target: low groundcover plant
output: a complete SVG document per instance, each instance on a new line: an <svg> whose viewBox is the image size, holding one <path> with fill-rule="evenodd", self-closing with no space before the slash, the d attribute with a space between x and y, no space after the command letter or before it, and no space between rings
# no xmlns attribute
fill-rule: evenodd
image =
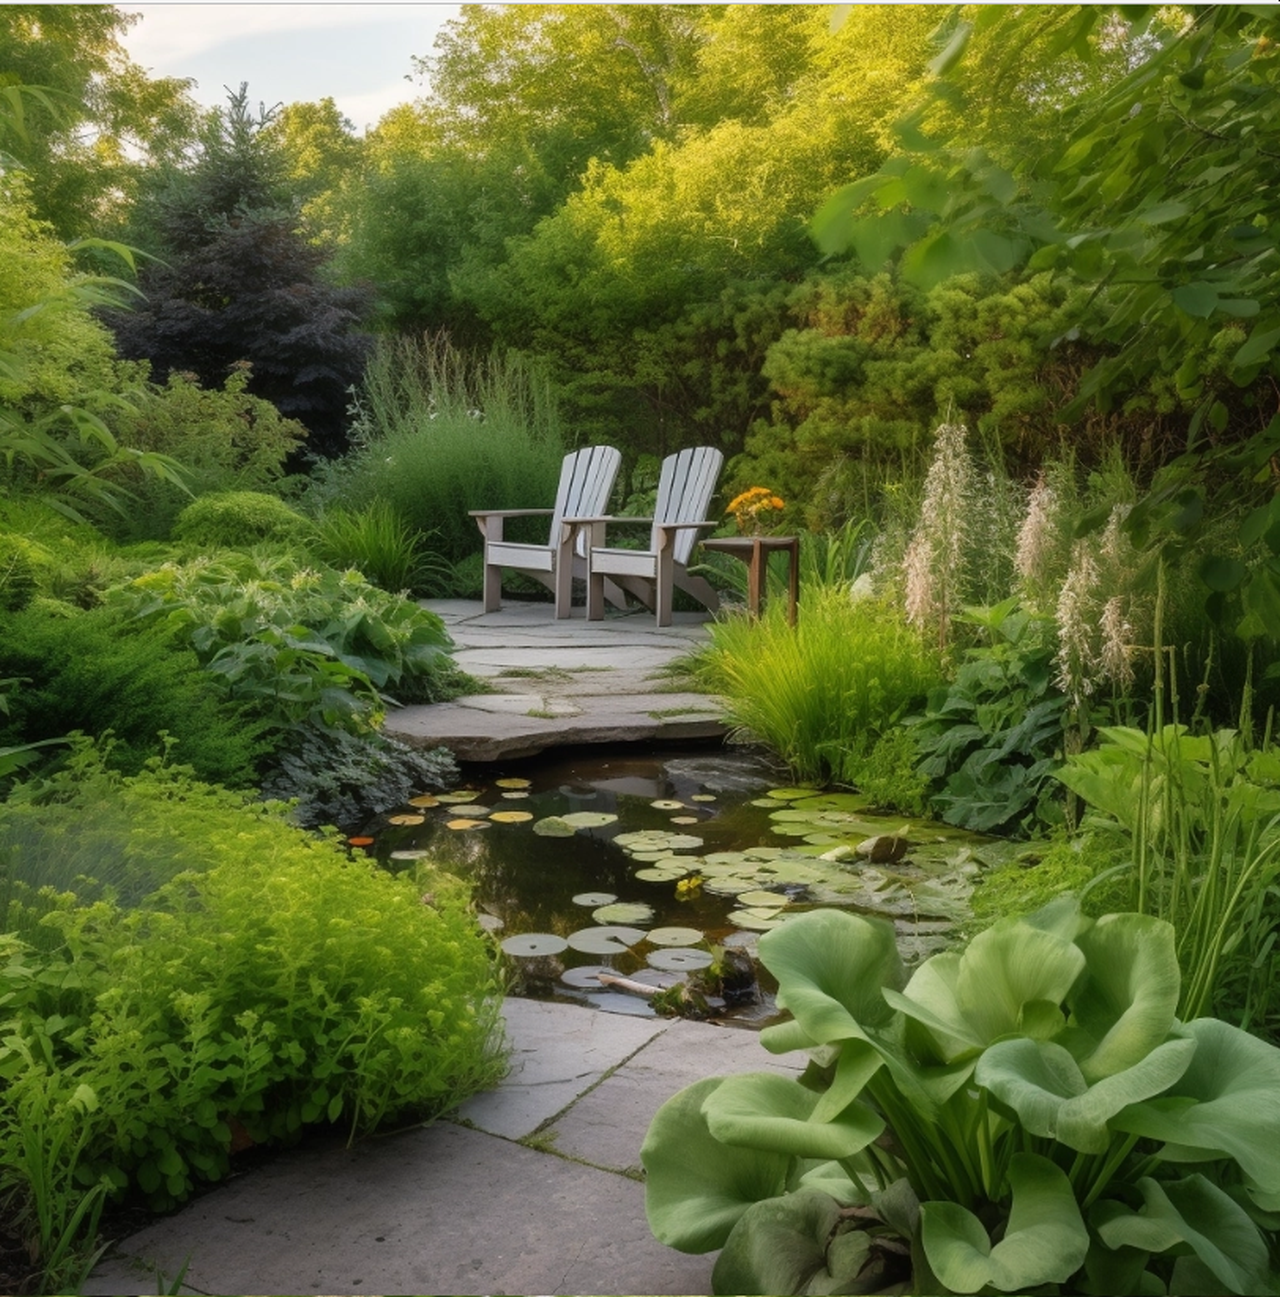
<svg viewBox="0 0 1280 1297"><path fill-rule="evenodd" d="M1180 980L1172 925L1150 916L1127 912L1089 921L1068 896L1025 918L1003 920L964 949L935 955L905 981L890 924L839 911L814 911L762 936L759 956L779 981L778 1003L793 1016L761 1033L770 1053L809 1050L812 1062L798 1080L773 1071L705 1079L677 1093L656 1114L643 1147L648 1221L659 1240L688 1253L723 1248L712 1277L715 1293L951 1292L1126 1294L1275 1293L1280 1199L1280 1050L1214 1018L1176 1019Z"/></svg>

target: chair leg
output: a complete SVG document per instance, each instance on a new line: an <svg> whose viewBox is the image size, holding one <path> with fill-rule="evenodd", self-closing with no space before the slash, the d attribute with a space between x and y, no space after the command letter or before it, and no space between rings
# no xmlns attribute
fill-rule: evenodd
<svg viewBox="0 0 1280 1297"><path fill-rule="evenodd" d="M605 596L604 597L605 578L603 574L589 571L587 579L587 595L586 616L587 620L594 621L603 620Z"/></svg>
<svg viewBox="0 0 1280 1297"><path fill-rule="evenodd" d="M573 568L571 552L565 549L558 555L554 583L554 600L555 610L554 614L556 619L566 619L572 616L572 594Z"/></svg>
<svg viewBox="0 0 1280 1297"><path fill-rule="evenodd" d="M483 588L483 608L486 613L498 611L501 607L501 566L486 563L484 567Z"/></svg>
<svg viewBox="0 0 1280 1297"><path fill-rule="evenodd" d="M656 623L658 627L671 626L673 618L673 611L674 567L672 554L669 547L659 552L657 565L655 599Z"/></svg>

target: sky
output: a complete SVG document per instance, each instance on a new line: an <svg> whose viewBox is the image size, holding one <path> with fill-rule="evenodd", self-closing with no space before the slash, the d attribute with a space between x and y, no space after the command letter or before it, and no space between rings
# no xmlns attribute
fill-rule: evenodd
<svg viewBox="0 0 1280 1297"><path fill-rule="evenodd" d="M329 95L361 134L394 105L410 101L424 93L422 82L408 79L413 71L411 56L430 54L438 28L460 13L458 4L304 3L276 4L126 4L121 8L142 15L122 40L132 59L154 76L194 77L193 98L206 107L224 106L228 91L247 81L250 105L315 101Z"/></svg>

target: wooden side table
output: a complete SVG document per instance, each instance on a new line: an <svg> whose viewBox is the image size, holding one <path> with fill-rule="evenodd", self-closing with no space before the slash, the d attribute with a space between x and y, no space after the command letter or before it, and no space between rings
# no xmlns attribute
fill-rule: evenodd
<svg viewBox="0 0 1280 1297"><path fill-rule="evenodd" d="M776 552L788 554L788 621L791 626L796 626L799 582L799 536L746 536L704 539L700 545L706 551L726 553L746 563L748 567L748 609L751 616L758 618L765 588L768 556Z"/></svg>

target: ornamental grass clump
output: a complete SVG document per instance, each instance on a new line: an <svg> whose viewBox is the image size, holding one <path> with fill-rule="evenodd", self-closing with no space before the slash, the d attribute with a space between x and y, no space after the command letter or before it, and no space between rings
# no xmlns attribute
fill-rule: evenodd
<svg viewBox="0 0 1280 1297"><path fill-rule="evenodd" d="M787 625L785 603L776 600L757 621L738 615L719 621L711 627L712 644L699 656L697 674L706 688L725 697L730 722L773 748L801 778L817 780L841 775L941 679L938 654L889 602L871 598L853 601L844 585L807 590L797 627Z"/></svg>
<svg viewBox="0 0 1280 1297"><path fill-rule="evenodd" d="M1280 1159L1280 1050L1212 1017L1178 1020L1180 982L1173 926L1151 916L1123 912L1088 921L1068 896L1023 919L1003 919L960 950L935 955L906 979L890 923L832 909L802 914L760 937L759 957L779 981L778 1003L792 1018L760 1033L770 1054L808 1051L809 1067L799 1080L770 1071L708 1078L678 1092L657 1111L642 1148L648 1221L658 1240L688 1253L722 1249L713 1272L713 1292L774 1294L850 1292L1131 1294L1276 1292Z"/></svg>

